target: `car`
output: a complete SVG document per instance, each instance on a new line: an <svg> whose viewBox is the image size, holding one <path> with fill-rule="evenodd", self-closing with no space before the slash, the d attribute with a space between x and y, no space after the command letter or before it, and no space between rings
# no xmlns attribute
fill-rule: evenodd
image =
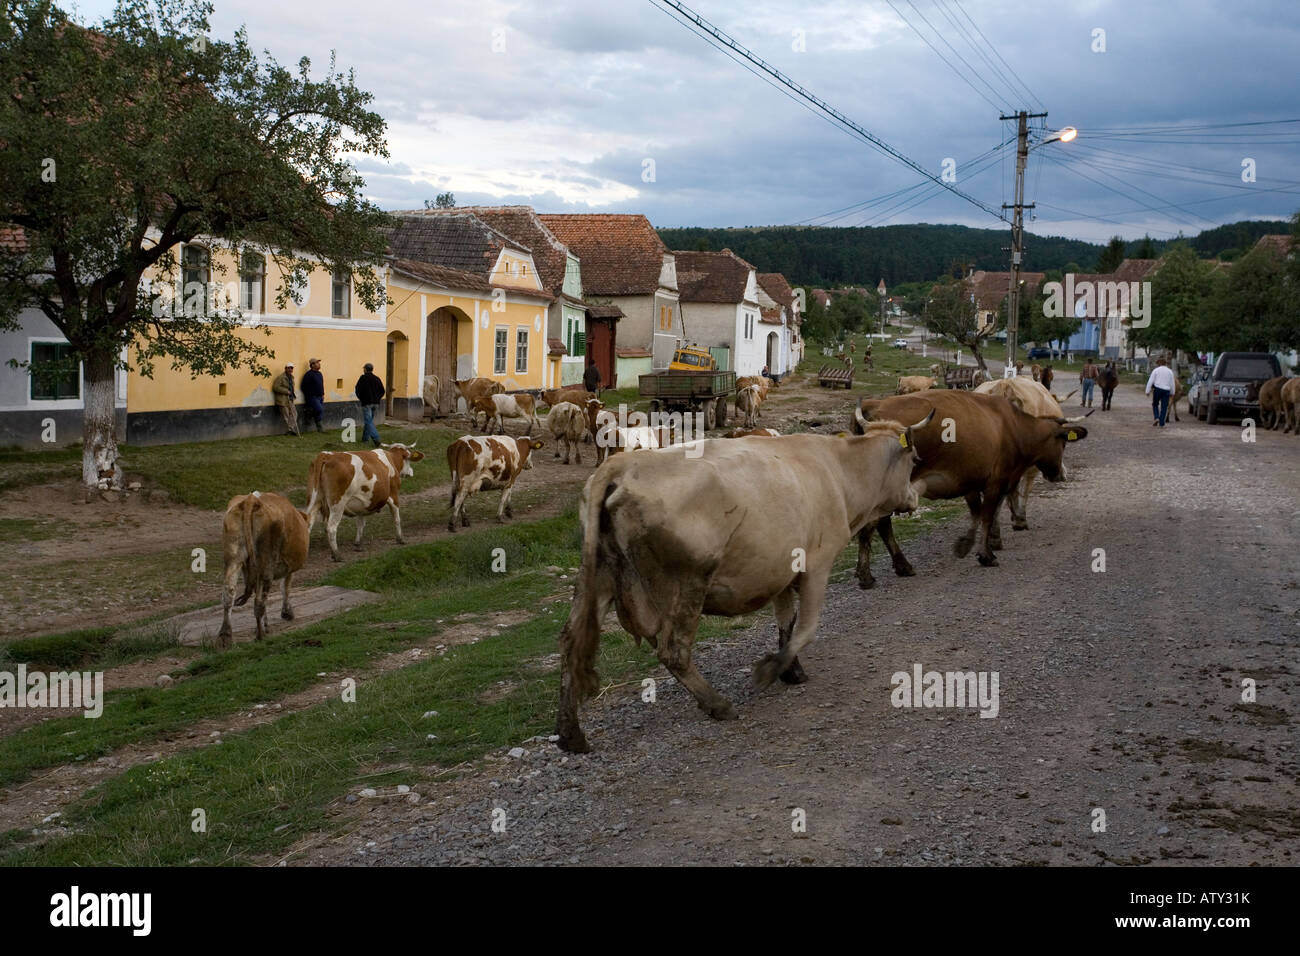
<svg viewBox="0 0 1300 956"><path fill-rule="evenodd" d="M1028 350L1027 357L1030 360L1053 359L1058 357L1058 353L1054 350L1044 346L1036 346Z"/></svg>
<svg viewBox="0 0 1300 956"><path fill-rule="evenodd" d="M909 343L907 339L901 338L897 338L892 342L894 349L904 349L908 348Z"/></svg>
<svg viewBox="0 0 1300 956"><path fill-rule="evenodd" d="M1186 383L1186 395L1188 406L1188 414L1196 417L1198 403L1202 401L1202 394L1210 377L1212 369L1206 365L1201 365L1193 368Z"/></svg>
<svg viewBox="0 0 1300 956"><path fill-rule="evenodd" d="M1248 385L1254 381L1270 379L1281 375L1280 363L1274 354L1263 352L1225 352L1219 356L1209 376L1202 385L1192 414L1210 424L1216 424L1220 415L1225 413L1243 418L1258 416L1260 406L1257 400L1253 402L1246 398Z"/></svg>

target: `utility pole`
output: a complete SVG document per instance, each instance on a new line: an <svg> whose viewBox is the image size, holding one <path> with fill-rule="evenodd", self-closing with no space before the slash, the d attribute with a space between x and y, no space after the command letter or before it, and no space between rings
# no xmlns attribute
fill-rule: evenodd
<svg viewBox="0 0 1300 956"><path fill-rule="evenodd" d="M1014 119L1018 120L1018 141L1016 165L1015 200L1013 205L1003 204L1002 209L1012 208L1014 212L1012 227L1010 280L1008 298L1007 341L1007 369L1014 369L1017 357L1019 306L1019 290L1023 248L1023 209L1034 208L1034 204L1024 205L1024 183L1028 152L1028 119L1033 118L1046 118L1047 112L1032 114L1022 110L1012 116L1000 115L1002 121Z"/></svg>

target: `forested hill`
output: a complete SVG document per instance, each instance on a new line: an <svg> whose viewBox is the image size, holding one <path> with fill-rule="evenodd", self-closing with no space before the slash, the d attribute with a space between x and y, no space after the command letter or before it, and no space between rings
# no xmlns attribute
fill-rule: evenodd
<svg viewBox="0 0 1300 956"><path fill-rule="evenodd" d="M714 250L728 248L764 272L782 272L792 283L825 286L845 284L874 286L883 277L890 288L904 282L931 280L947 272L956 263L973 264L976 269L1003 270L1008 268L1009 229L979 229L956 225L913 224L878 227L806 227L784 226L722 229L694 227L658 229L659 234L669 249ZM1102 244L1025 233L1025 270L1034 271L1061 269L1071 262L1090 271L1104 248ZM1290 231L1288 223L1259 221L1228 224L1187 239L1201 257L1211 257L1229 250L1246 250L1260 235ZM1168 240L1153 243L1157 256L1169 245ZM1128 255L1135 255L1142 241L1130 241Z"/></svg>

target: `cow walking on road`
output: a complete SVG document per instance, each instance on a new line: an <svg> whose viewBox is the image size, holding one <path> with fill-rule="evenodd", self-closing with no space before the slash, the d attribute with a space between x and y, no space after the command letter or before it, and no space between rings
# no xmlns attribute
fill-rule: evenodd
<svg viewBox="0 0 1300 956"><path fill-rule="evenodd" d="M320 452L310 466L308 488L309 501L306 512L309 517L309 532L318 518L325 520L332 560L340 561L337 545L337 529L343 517L356 517L357 531L354 549L360 551L365 519L387 505L393 514L397 543L404 544L401 525L399 497L401 477L413 477L411 463L422 460L425 454L399 442L375 450L352 452Z"/></svg>
<svg viewBox="0 0 1300 956"><path fill-rule="evenodd" d="M499 522L513 516L510 500L514 484L523 470L532 468L531 453L543 446L541 441L525 437L464 436L451 443L447 450L447 461L452 480L448 530L455 533L458 516L462 527L469 527L469 520L464 508L468 497L481 490L500 489L502 493L497 515Z"/></svg>
<svg viewBox="0 0 1300 956"><path fill-rule="evenodd" d="M290 601L291 576L305 565L309 543L309 525L306 516L280 494L255 492L235 497L229 501L223 518L222 541L224 564L223 597L223 621L219 633L221 647L230 647L232 633L230 617L232 606L242 606L253 596L256 640L261 640L268 629L266 621L266 608L268 593L276 580L282 580L283 595L281 617L290 621L294 616ZM237 600L234 596L241 573L244 581L243 593Z"/></svg>

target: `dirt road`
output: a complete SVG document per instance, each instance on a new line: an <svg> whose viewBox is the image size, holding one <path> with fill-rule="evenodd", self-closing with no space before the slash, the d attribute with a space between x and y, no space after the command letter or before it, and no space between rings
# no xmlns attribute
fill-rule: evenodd
<svg viewBox="0 0 1300 956"><path fill-rule="evenodd" d="M568 757L547 741L521 742L526 753L410 801L362 800L340 811L355 817L346 836L290 857L290 862L403 864L462 863L784 864L803 863L961 864L1283 864L1300 862L1300 763L1296 754L1297 648L1300 643L1300 570L1295 549L1300 523L1300 439L1273 433L1244 444L1238 426L1191 422L1155 429L1138 390L1124 388L1110 413L1095 413L1087 440L1069 450L1070 481L1038 486L1029 508L1030 531L1010 533L996 569L951 555L951 528L910 546L918 577L897 579L877 560L878 587L863 593L850 580L832 586L818 638L801 657L811 681L754 692L749 666L776 642L771 620L700 650L700 670L739 707L740 721L714 723L664 671L653 703L642 703L639 687L613 688L582 715L595 754ZM892 707L891 674L922 670L998 672L998 714L987 720L977 710ZM1255 681L1256 703L1243 702L1243 679ZM1098 547L1105 550L1105 571L1093 571Z"/></svg>

